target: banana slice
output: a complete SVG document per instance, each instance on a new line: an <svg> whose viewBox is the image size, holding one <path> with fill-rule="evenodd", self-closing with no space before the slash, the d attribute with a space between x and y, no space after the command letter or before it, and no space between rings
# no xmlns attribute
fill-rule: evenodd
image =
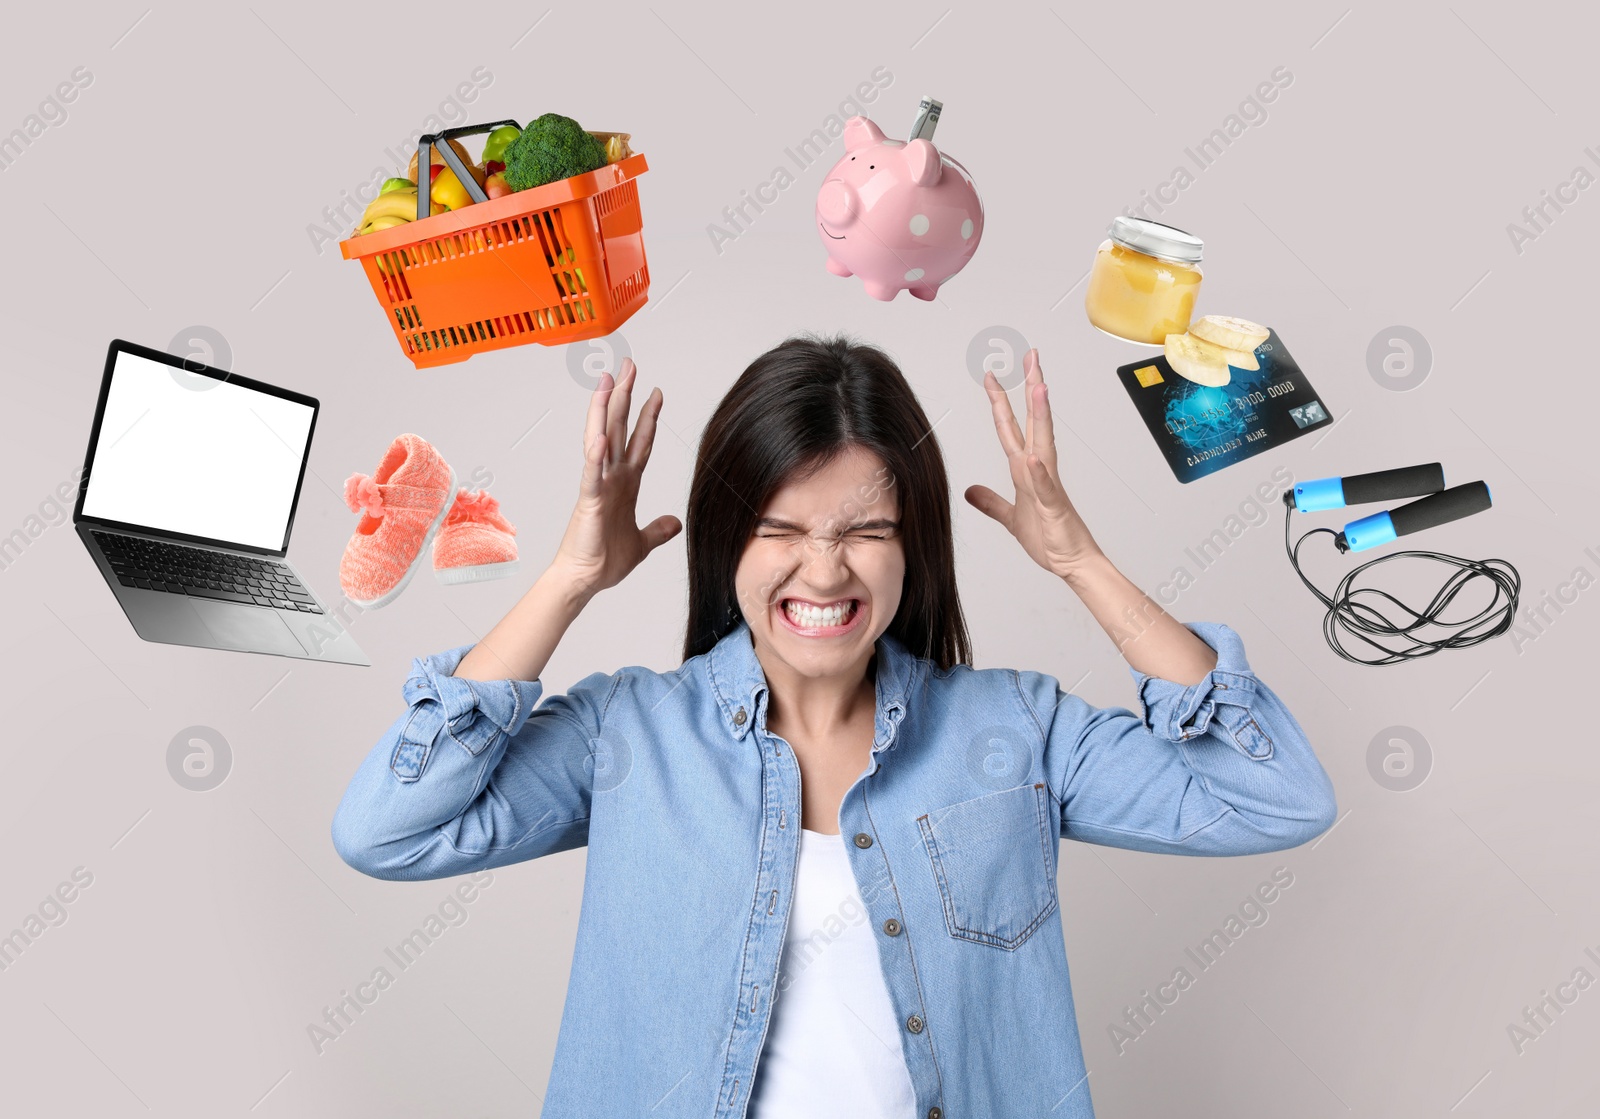
<svg viewBox="0 0 1600 1119"><path fill-rule="evenodd" d="M1257 371L1260 367L1259 361L1252 350L1222 349L1227 364L1231 367L1247 371Z"/></svg>
<svg viewBox="0 0 1600 1119"><path fill-rule="evenodd" d="M1251 351L1268 339L1270 333L1267 328L1251 321L1229 316L1206 315L1189 325L1189 333L1202 340L1227 349Z"/></svg>
<svg viewBox="0 0 1600 1119"><path fill-rule="evenodd" d="M1223 387L1231 381L1231 373L1226 356L1228 350L1188 334L1167 334L1165 340L1165 356L1173 371L1192 382L1208 387Z"/></svg>

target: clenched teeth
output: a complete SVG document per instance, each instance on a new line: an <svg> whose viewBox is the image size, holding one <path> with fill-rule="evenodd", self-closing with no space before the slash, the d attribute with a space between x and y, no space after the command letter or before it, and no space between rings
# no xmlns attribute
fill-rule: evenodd
<svg viewBox="0 0 1600 1119"><path fill-rule="evenodd" d="M852 599L826 605L820 607L788 600L784 604L784 608L790 620L798 626L806 628L825 627L842 625L852 617L858 607L857 601Z"/></svg>

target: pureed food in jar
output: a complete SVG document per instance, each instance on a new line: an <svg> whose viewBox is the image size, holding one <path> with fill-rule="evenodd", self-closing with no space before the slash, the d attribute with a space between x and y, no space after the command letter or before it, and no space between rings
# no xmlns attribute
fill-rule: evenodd
<svg viewBox="0 0 1600 1119"><path fill-rule="evenodd" d="M1085 302L1089 320L1097 329L1133 342L1162 345L1168 333L1181 334L1187 330L1202 277L1200 263L1204 242L1185 231L1144 219L1118 215L1109 226L1110 237L1099 246L1090 275Z"/></svg>

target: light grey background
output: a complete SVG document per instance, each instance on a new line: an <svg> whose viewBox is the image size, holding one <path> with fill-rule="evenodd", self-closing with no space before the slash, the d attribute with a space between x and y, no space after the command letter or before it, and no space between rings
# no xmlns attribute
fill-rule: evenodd
<svg viewBox="0 0 1600 1119"><path fill-rule="evenodd" d="M1418 539L1419 546L1516 563L1530 606L1575 575L1600 576L1591 443L1596 396L1590 347L1600 189L1587 189L1518 253L1506 228L1598 151L1591 8L1462 4L796 5L781 17L764 7L297 4L28 7L8 15L0 133L10 132L79 65L94 81L4 172L5 465L0 530L43 529L1 573L8 731L0 799L0 933L17 926L78 866L94 880L0 977L0 1111L48 1115L519 1116L536 1115L547 1080L578 916L583 852L500 870L446 934L320 1054L306 1030L447 899L454 883L390 884L362 878L337 859L327 826L349 775L395 714L410 658L475 640L531 578L448 589L423 576L393 605L350 622L375 665L361 669L140 643L60 515L27 521L80 464L108 338L163 345L194 324L221 334L237 371L317 395L324 403L290 554L321 594L338 598L337 561L354 520L336 491L402 431L417 431L501 498L531 572L553 553L576 485L584 391L559 348L527 346L418 374L402 356L357 266L307 233L480 65L494 77L470 110L479 119L565 111L592 128L630 131L652 165L641 181L652 302L622 329L646 385L664 385L667 405L640 512L682 511L696 436L714 403L749 359L795 329L846 329L889 348L917 386L959 488L1007 481L984 400L964 357L980 329L1005 325L1042 349L1070 491L1111 556L1152 592L1182 564L1197 578L1170 608L1183 619L1227 621L1309 733L1339 791L1340 823L1313 846L1256 858L1199 860L1063 845L1062 906L1091 1087L1102 1116L1594 1115L1600 989L1590 988L1519 1054L1507 1027L1581 967L1598 979L1593 693L1600 590L1587 588L1524 637L1386 670L1342 664L1322 646L1318 608L1285 566L1277 506L1202 573L1187 555L1281 467L1304 479L1440 459L1451 481L1488 480L1495 509ZM1110 216L1152 190L1278 66L1294 81L1163 216L1207 240L1202 308L1275 325L1339 424L1185 487L1175 483L1112 371L1141 352L1088 326L1080 283ZM936 141L974 174L987 209L985 242L936 303L875 301L825 270L811 204L831 152L719 253L706 231L879 66L894 76L868 113L900 135L924 92L946 102ZM1048 670L1101 706L1134 701L1120 658L1068 592L957 498L960 576L980 663ZM588 610L548 667L552 690L594 670L677 664L686 579L678 540ZM1203 974L1185 956L1281 865L1295 877L1269 914ZM1395 325L1422 333L1433 360L1420 386L1397 392L1368 371L1368 344ZM168 773L169 742L192 726L226 741L232 762L220 786L194 792ZM1419 734L1432 755L1420 787L1396 792L1373 775L1368 743L1395 725ZM1196 982L1119 1054L1107 1026L1182 965ZM1349 564L1321 546L1310 565L1330 584Z"/></svg>

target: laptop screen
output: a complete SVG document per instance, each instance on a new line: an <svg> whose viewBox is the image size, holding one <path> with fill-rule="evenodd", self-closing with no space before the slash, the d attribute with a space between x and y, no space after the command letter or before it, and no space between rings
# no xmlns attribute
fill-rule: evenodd
<svg viewBox="0 0 1600 1119"><path fill-rule="evenodd" d="M91 454L92 467L80 510L84 516L270 551L284 550L315 411L313 407L228 381L203 377L127 351L116 351L100 425Z"/></svg>

